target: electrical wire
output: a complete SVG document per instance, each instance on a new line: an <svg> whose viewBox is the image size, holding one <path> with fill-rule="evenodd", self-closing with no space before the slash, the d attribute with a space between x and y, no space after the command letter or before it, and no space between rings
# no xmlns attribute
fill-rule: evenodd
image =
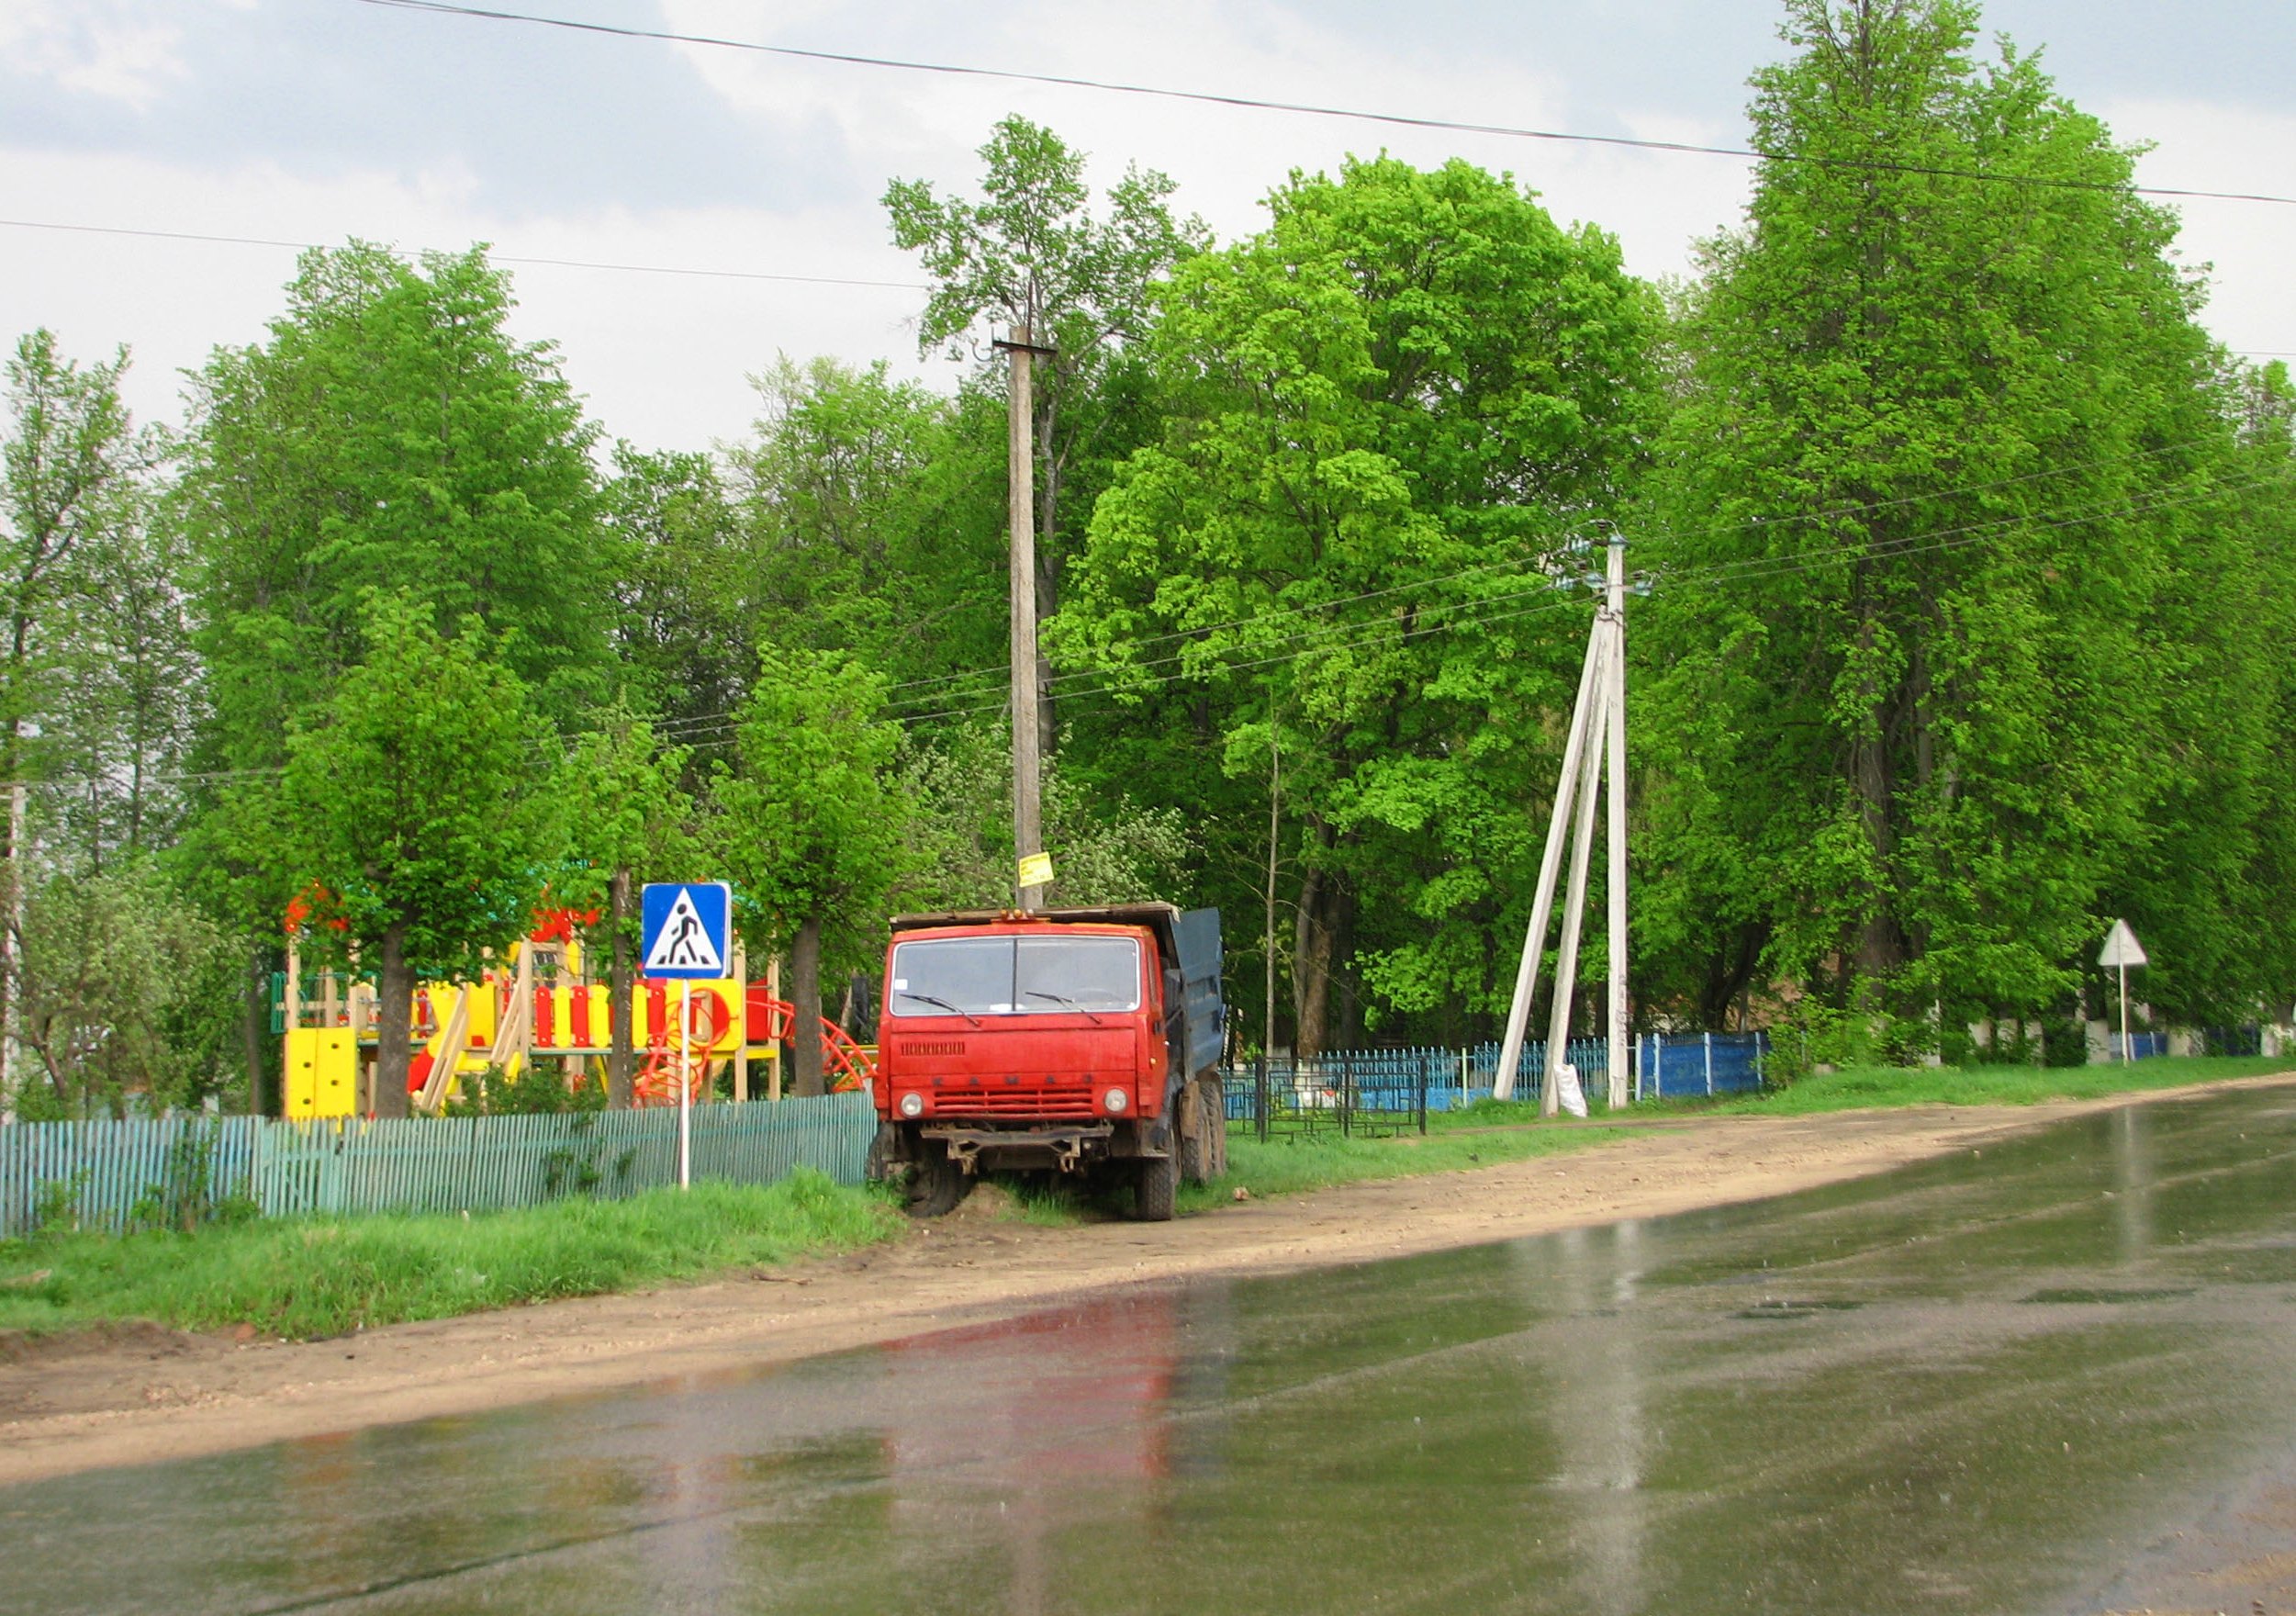
<svg viewBox="0 0 2296 1616"><path fill-rule="evenodd" d="M1081 89L1096 92L1452 132L1850 170L1967 179L2042 188L2296 206L2296 196L2199 189L2131 185L1872 160L1823 157L1805 153L1473 122L1152 85L1081 76L981 67L812 49L454 4L447 0L359 0L373 6L462 18L536 26L602 36L722 49L836 64Z"/></svg>
<svg viewBox="0 0 2296 1616"><path fill-rule="evenodd" d="M1756 581L1868 560L1887 560L1971 547L2005 530L2052 531L2117 513L2144 514L2217 499L2268 483L2288 481L2292 473L2269 473L2241 482L2212 485L2176 496L2166 489L2156 495L2110 499L2055 513L2020 513L1875 544L1846 545L1798 557L1760 557L1679 572L1661 580L1660 587L1669 589L1685 584L1718 585ZM1240 673L1361 645L1366 624L1334 625L1346 631L1347 645L1319 645L1302 651L1226 663L1200 674L1182 671L1070 691L1062 699L1073 702L1108 694L1137 695L1162 689L1185 679ZM1576 602L1564 601L1462 614L1442 623L1406 628L1397 635L1398 644L1442 632L1579 609ZM931 713L902 714L904 722L922 724L1002 712L1007 701L999 699ZM1080 678L1129 671L1122 667L1086 670Z"/></svg>
<svg viewBox="0 0 2296 1616"><path fill-rule="evenodd" d="M2146 461L2212 442L2210 437L2199 437L2137 451L2055 465L2034 472L1977 483L1958 485L1858 505L1759 518L1692 529L1661 529L1668 540L1727 535L1788 524L1827 522L1937 500L1990 492L2108 466ZM1135 651L1179 640L1194 640L1219 631L1262 624L1282 618L1317 614L1403 592L1429 589L1515 565L1518 557L1507 557L1463 569L1322 601L1254 613L1249 617L1200 624L1126 643ZM936 693L902 698L888 704L896 709L960 696L962 685L1009 678L1009 667L1000 665L909 681L889 687L888 692L942 686ZM1557 580L1551 575L1541 580L1540 588L1552 588ZM1342 625L1338 632L1352 632L1352 625Z"/></svg>
<svg viewBox="0 0 2296 1616"><path fill-rule="evenodd" d="M2054 512L2022 512L1881 542L1846 544L1791 556L1762 556L1665 573L1655 583L1660 589L1760 581L1856 563L1954 551L1981 544L2006 530L2050 532L2116 514L2144 515L2207 501L2296 478L2296 467L2236 481L2128 497L2114 496ZM1097 686L1058 693L1070 704L1109 695L1141 696L1188 679L1248 673L1260 668L1302 662L1342 648L1360 648L1371 623L1326 624L1326 631L1271 643L1285 644L1310 637L1319 642L1302 649L1219 663L1210 669L1182 669L1144 679L1134 677L1144 668L1171 665L1178 657L1077 670L1060 680L1114 679ZM1585 610L1578 601L1551 600L1558 580L1546 578L1535 588L1480 601L1456 603L1457 615L1441 622L1397 625L1393 643L1396 647L1444 633ZM733 714L701 714L651 725L657 735L682 742L733 731L740 723ZM910 725L944 722L1002 712L1009 702L1002 697L899 717ZM144 776L144 783L174 783L278 776L285 766ZM82 780L0 781L0 789L80 790ZM605 731L596 727L566 733L566 740ZM1881 501L1851 511L1885 508L1906 501Z"/></svg>

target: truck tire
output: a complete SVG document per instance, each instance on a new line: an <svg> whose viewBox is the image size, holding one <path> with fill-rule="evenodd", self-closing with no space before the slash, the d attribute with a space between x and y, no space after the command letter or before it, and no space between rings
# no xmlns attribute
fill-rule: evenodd
<svg viewBox="0 0 2296 1616"><path fill-rule="evenodd" d="M1180 1162L1175 1153L1159 1157L1141 1158L1137 1163L1135 1188L1134 1216L1137 1220L1150 1222L1169 1221L1173 1218L1180 1174Z"/></svg>
<svg viewBox="0 0 2296 1616"><path fill-rule="evenodd" d="M969 1191L971 1180L939 1144L927 1143L911 1172L906 1193L906 1210L911 1217L922 1218L940 1218L953 1211Z"/></svg>
<svg viewBox="0 0 2296 1616"><path fill-rule="evenodd" d="M1226 1127L1224 1088L1221 1078L1208 1073L1187 1085L1182 1092L1179 1145L1182 1181L1201 1185L1225 1176L1226 1172Z"/></svg>
<svg viewBox="0 0 2296 1616"><path fill-rule="evenodd" d="M1211 1120L1204 1106L1202 1088L1195 1083L1182 1087L1178 1097L1174 1143L1180 1177L1185 1183L1201 1184L1210 1178Z"/></svg>
<svg viewBox="0 0 2296 1616"><path fill-rule="evenodd" d="M1206 1174L1208 1181L1226 1178L1228 1171L1227 1150L1227 1130L1224 1080L1215 1072L1205 1075L1201 1081L1205 1112L1209 1127L1205 1138L1209 1148L1206 1153Z"/></svg>
<svg viewBox="0 0 2296 1616"><path fill-rule="evenodd" d="M866 1159L865 1176L868 1183L883 1183L891 1178L901 1161L901 1142L897 1129L892 1123L881 1123L872 1140Z"/></svg>

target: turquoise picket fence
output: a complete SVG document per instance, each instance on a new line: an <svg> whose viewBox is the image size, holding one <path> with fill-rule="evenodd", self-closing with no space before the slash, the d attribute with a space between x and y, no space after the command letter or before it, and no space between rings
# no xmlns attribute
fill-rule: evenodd
<svg viewBox="0 0 2296 1616"><path fill-rule="evenodd" d="M22 1236L45 1216L116 1230L136 1222L172 1223L200 1207L242 1197L268 1216L500 1209L576 1195L613 1198L677 1182L677 1113L655 1110L472 1117L294 1122L246 1117L17 1124L0 1127L0 1239ZM695 1107L691 1122L692 1178L766 1185L807 1164L846 1184L861 1183L877 1118L868 1095L857 1094Z"/></svg>

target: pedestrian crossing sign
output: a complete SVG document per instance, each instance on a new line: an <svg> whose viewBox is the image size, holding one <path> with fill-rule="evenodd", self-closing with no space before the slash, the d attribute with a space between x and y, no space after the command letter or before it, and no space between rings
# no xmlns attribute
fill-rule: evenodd
<svg viewBox="0 0 2296 1616"><path fill-rule="evenodd" d="M709 980L728 977L731 968L731 887L724 881L645 884L642 900L642 975L656 978Z"/></svg>

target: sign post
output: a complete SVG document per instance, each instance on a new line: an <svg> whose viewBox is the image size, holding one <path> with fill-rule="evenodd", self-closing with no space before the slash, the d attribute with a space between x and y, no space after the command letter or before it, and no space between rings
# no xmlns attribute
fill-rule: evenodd
<svg viewBox="0 0 2296 1616"><path fill-rule="evenodd" d="M2124 1065L2134 1060L2133 1044L2129 1029L2126 977L2128 969L2133 966L2142 968L2149 963L2146 954L2125 919L2115 919L2099 956L2098 964L2118 971L2120 1004L2121 1056Z"/></svg>
<svg viewBox="0 0 2296 1616"><path fill-rule="evenodd" d="M691 980L681 980L679 1001L679 1060L678 1181L681 1191L689 1189L691 1154L690 1135L692 1057L690 1033Z"/></svg>
<svg viewBox="0 0 2296 1616"><path fill-rule="evenodd" d="M730 886L723 882L647 883L642 896L642 973L647 976L680 980L678 1041L679 1073L678 1179L680 1189L689 1188L691 1162L690 1117L693 1056L690 1022L691 982L722 978L732 957Z"/></svg>

